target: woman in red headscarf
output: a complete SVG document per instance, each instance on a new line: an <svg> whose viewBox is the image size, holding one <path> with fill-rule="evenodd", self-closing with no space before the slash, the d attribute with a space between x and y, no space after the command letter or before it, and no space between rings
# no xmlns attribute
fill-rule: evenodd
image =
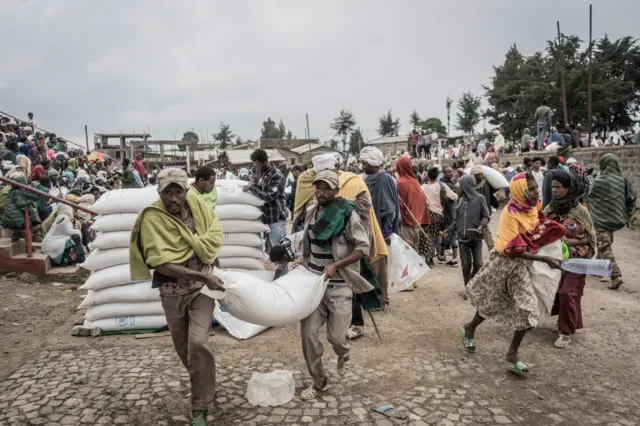
<svg viewBox="0 0 640 426"><path fill-rule="evenodd" d="M430 223L429 213L428 209L426 196L422 190L413 170L411 161L407 156L402 156L397 160L396 167L396 171L398 175L397 183L402 223L400 237L415 249L418 250L419 238L422 225L426 225Z"/></svg>
<svg viewBox="0 0 640 426"><path fill-rule="evenodd" d="M520 173L512 178L510 185L511 199L503 210L500 219L495 249L490 253L489 260L467 285L466 295L477 310L472 320L461 328L463 345L469 352L474 353L476 349L475 334L476 328L487 318L492 317L513 330L513 337L505 359L512 365L510 371L519 375L529 372L528 368L518 357L519 347L527 331L537 326L539 318L539 302L534 280L538 283L542 281L545 286L557 287L558 281L546 282L540 274L535 274L534 261L545 263L551 269L560 269L561 249L558 245L559 258L539 254L540 248L558 241L565 235L566 229L559 224L546 218L542 213L539 192L535 179L530 173ZM551 291L551 302L556 291Z"/></svg>

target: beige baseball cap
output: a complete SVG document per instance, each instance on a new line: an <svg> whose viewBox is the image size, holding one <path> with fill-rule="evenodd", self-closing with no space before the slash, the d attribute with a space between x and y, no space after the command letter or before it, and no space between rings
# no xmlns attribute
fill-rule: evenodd
<svg viewBox="0 0 640 426"><path fill-rule="evenodd" d="M186 190L188 187L188 178L187 173L183 170L175 168L166 168L158 173L157 178L158 191L163 192L170 184L177 184L182 188Z"/></svg>
<svg viewBox="0 0 640 426"><path fill-rule="evenodd" d="M331 170L324 170L316 174L314 181L314 183L321 181L327 183L331 189L336 189L339 185L339 176L335 171Z"/></svg>

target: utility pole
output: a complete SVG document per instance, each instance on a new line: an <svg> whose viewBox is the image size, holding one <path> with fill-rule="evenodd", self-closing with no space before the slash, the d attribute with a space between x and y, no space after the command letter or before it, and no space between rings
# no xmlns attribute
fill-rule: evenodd
<svg viewBox="0 0 640 426"><path fill-rule="evenodd" d="M587 146L591 146L592 124L592 42L592 6L590 3L589 10L589 33L588 72L588 98L587 121Z"/></svg>
<svg viewBox="0 0 640 426"><path fill-rule="evenodd" d="M562 38L560 30L560 26L559 21L557 21L558 43L559 64L560 68L561 80L562 102L563 110L563 114L565 125L568 124L568 116L566 96L566 91L564 69L564 63L563 54L561 50L563 45L562 44Z"/></svg>
<svg viewBox="0 0 640 426"><path fill-rule="evenodd" d="M88 128L86 124L84 127L85 133L86 146L87 152L89 149L89 145L88 132Z"/></svg>
<svg viewBox="0 0 640 426"><path fill-rule="evenodd" d="M311 140L309 124L309 117L307 112L306 117L306 130L309 143L308 142L309 151L309 155L311 155Z"/></svg>

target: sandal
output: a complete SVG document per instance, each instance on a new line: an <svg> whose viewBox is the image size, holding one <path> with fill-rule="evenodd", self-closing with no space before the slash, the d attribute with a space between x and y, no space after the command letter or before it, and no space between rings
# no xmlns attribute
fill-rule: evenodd
<svg viewBox="0 0 640 426"><path fill-rule="evenodd" d="M321 393L326 392L328 389L328 381L325 380L325 383L321 389L317 389L313 384L309 387L303 390L300 395L300 399L303 401L307 401L311 400L315 398Z"/></svg>
<svg viewBox="0 0 640 426"><path fill-rule="evenodd" d="M207 409L203 409L197 416L193 417L192 422L191 420L190 426L208 426L209 424L207 420L206 421L208 411Z"/></svg>
<svg viewBox="0 0 640 426"><path fill-rule="evenodd" d="M518 361L514 364L513 364L509 370L512 373L516 375L521 376L525 373L529 373L530 371L524 362Z"/></svg>
<svg viewBox="0 0 640 426"><path fill-rule="evenodd" d="M559 334L559 335L558 339L554 342L554 346L557 348L565 348L569 345L572 340L570 336L568 335Z"/></svg>
<svg viewBox="0 0 640 426"><path fill-rule="evenodd" d="M347 335L350 340L353 340L363 335L365 331L365 327L363 326L352 326L347 330Z"/></svg>
<svg viewBox="0 0 640 426"><path fill-rule="evenodd" d="M624 283L621 277L616 277L618 278L613 279L611 284L608 288L611 290L618 290Z"/></svg>
<svg viewBox="0 0 640 426"><path fill-rule="evenodd" d="M467 338L466 336L465 327L461 325L460 329L462 338L463 347L464 346L466 350L470 353L475 353L476 351L475 338Z"/></svg>
<svg viewBox="0 0 640 426"><path fill-rule="evenodd" d="M446 263L447 266L454 267L458 267L458 261L456 260L451 260Z"/></svg>

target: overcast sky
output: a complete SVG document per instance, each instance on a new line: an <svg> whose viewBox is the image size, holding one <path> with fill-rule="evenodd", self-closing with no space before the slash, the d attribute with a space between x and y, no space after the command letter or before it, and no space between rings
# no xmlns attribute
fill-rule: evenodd
<svg viewBox="0 0 640 426"><path fill-rule="evenodd" d="M377 119L389 109L402 120L402 133L409 132L408 116L415 108L422 117L436 116L446 121L445 100L448 94L456 101L465 90L481 95L492 74L492 66L502 62L507 49L515 42L525 55L541 49L556 33L556 20L560 19L562 32L588 39L588 0L538 1L332 0L301 1L125 0L2 0L0 91L0 110L23 118L33 110L38 125L73 140L84 142L84 124L88 125L91 141L93 132L150 131L155 139L170 139L192 129L198 134L213 133L221 122L229 123L233 131L245 139L259 137L263 119L281 120L299 137L304 137L305 113L309 114L312 137L329 138L332 132L328 125L343 107L353 112L367 140L376 136ZM594 1L594 37L640 36L640 0Z"/></svg>

